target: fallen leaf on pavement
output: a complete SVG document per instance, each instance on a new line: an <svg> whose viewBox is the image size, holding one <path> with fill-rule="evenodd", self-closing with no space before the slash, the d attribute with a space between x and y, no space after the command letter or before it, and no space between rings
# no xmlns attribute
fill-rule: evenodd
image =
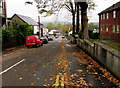
<svg viewBox="0 0 120 88"><path fill-rule="evenodd" d="M24 79L22 78L22 77L18 79L20 80Z"/></svg>
<svg viewBox="0 0 120 88"><path fill-rule="evenodd" d="M77 70L75 71L82 72L81 68L80 70Z"/></svg>
<svg viewBox="0 0 120 88"><path fill-rule="evenodd" d="M40 78L37 78L37 80L40 80Z"/></svg>
<svg viewBox="0 0 120 88"><path fill-rule="evenodd" d="M53 80L51 77L50 80Z"/></svg>

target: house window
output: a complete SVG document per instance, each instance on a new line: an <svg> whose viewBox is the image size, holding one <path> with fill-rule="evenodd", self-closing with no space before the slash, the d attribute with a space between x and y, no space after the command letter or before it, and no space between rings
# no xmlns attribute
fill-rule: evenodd
<svg viewBox="0 0 120 88"><path fill-rule="evenodd" d="M106 27L106 32L108 32L108 27Z"/></svg>
<svg viewBox="0 0 120 88"><path fill-rule="evenodd" d="M103 19L105 19L105 14L103 14Z"/></svg>
<svg viewBox="0 0 120 88"><path fill-rule="evenodd" d="M102 27L102 25L100 29L102 31L103 30Z"/></svg>
<svg viewBox="0 0 120 88"><path fill-rule="evenodd" d="M102 13L101 15L101 21L102 19Z"/></svg>
<svg viewBox="0 0 120 88"><path fill-rule="evenodd" d="M102 27L102 31L104 31L104 24Z"/></svg>
<svg viewBox="0 0 120 88"><path fill-rule="evenodd" d="M115 27L117 28L116 32L119 33L120 31L120 26L118 25Z"/></svg>
<svg viewBox="0 0 120 88"><path fill-rule="evenodd" d="M106 15L107 20L109 17L108 12Z"/></svg>
<svg viewBox="0 0 120 88"><path fill-rule="evenodd" d="M113 25L112 28L112 32L115 33L115 25Z"/></svg>
<svg viewBox="0 0 120 88"><path fill-rule="evenodd" d="M113 18L116 18L116 11L114 9L113 14Z"/></svg>

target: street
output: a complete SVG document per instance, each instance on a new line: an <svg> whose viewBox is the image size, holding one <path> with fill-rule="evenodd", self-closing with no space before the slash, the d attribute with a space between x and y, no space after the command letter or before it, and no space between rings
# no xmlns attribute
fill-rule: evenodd
<svg viewBox="0 0 120 88"><path fill-rule="evenodd" d="M117 88L118 86L119 81L111 75L112 74L100 65L84 52L75 45L70 43L69 42L65 37L65 39L59 38L57 38L52 41L51 41L47 44L45 44L42 46L38 48L31 48L27 49L26 47L20 49L13 53L4 55L2 59L2 72L0 72L0 75L2 75L2 84L3 88L5 88L5 86L10 86L6 88L17 86L18 86L22 88L26 87L27 88L31 86L34 86L34 88L37 88L45 86L48 87L53 87L57 88L61 87L63 88L67 86L68 88L79 87L81 88L86 87L93 87L97 88L97 87L101 88L102 87L109 88L113 87Z"/></svg>

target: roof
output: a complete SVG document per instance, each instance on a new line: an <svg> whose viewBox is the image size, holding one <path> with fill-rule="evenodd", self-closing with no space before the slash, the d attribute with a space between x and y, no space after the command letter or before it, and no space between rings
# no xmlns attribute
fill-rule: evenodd
<svg viewBox="0 0 120 88"><path fill-rule="evenodd" d="M28 23L30 25L38 25L38 23L34 20L31 18L30 17L17 14L14 14L12 18L15 16L19 17L20 19L26 23Z"/></svg>
<svg viewBox="0 0 120 88"><path fill-rule="evenodd" d="M104 10L97 15L104 13L112 11L118 9L120 9L120 1L116 3Z"/></svg>

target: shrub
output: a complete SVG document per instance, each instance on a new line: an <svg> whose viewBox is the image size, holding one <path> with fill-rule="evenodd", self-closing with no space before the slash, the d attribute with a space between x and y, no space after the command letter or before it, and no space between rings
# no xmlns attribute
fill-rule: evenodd
<svg viewBox="0 0 120 88"><path fill-rule="evenodd" d="M27 24L25 23L19 23L18 21L14 21L16 22L13 22L11 26L7 26L7 27L1 29L2 31L2 35L1 33L3 41L2 42L4 43L9 42L14 38L16 37L17 39L18 44L21 43L19 44L24 44L25 43L24 39L25 41L25 37L33 34L33 28Z"/></svg>
<svg viewBox="0 0 120 88"><path fill-rule="evenodd" d="M21 35L24 39L27 35L28 36L33 34L33 28L29 26L30 25L23 23L25 24L20 24L18 29L17 31L16 29L17 35Z"/></svg>
<svg viewBox="0 0 120 88"><path fill-rule="evenodd" d="M2 39L3 41L1 42L7 42L11 41L14 36L14 34L12 30L8 30L5 28L3 28L2 31Z"/></svg>
<svg viewBox="0 0 120 88"><path fill-rule="evenodd" d="M78 35L79 33L79 38L83 39L84 38L83 31L79 31Z"/></svg>
<svg viewBox="0 0 120 88"><path fill-rule="evenodd" d="M91 30L87 31L89 32L89 37L92 39L99 39L99 33L93 33L93 31Z"/></svg>

